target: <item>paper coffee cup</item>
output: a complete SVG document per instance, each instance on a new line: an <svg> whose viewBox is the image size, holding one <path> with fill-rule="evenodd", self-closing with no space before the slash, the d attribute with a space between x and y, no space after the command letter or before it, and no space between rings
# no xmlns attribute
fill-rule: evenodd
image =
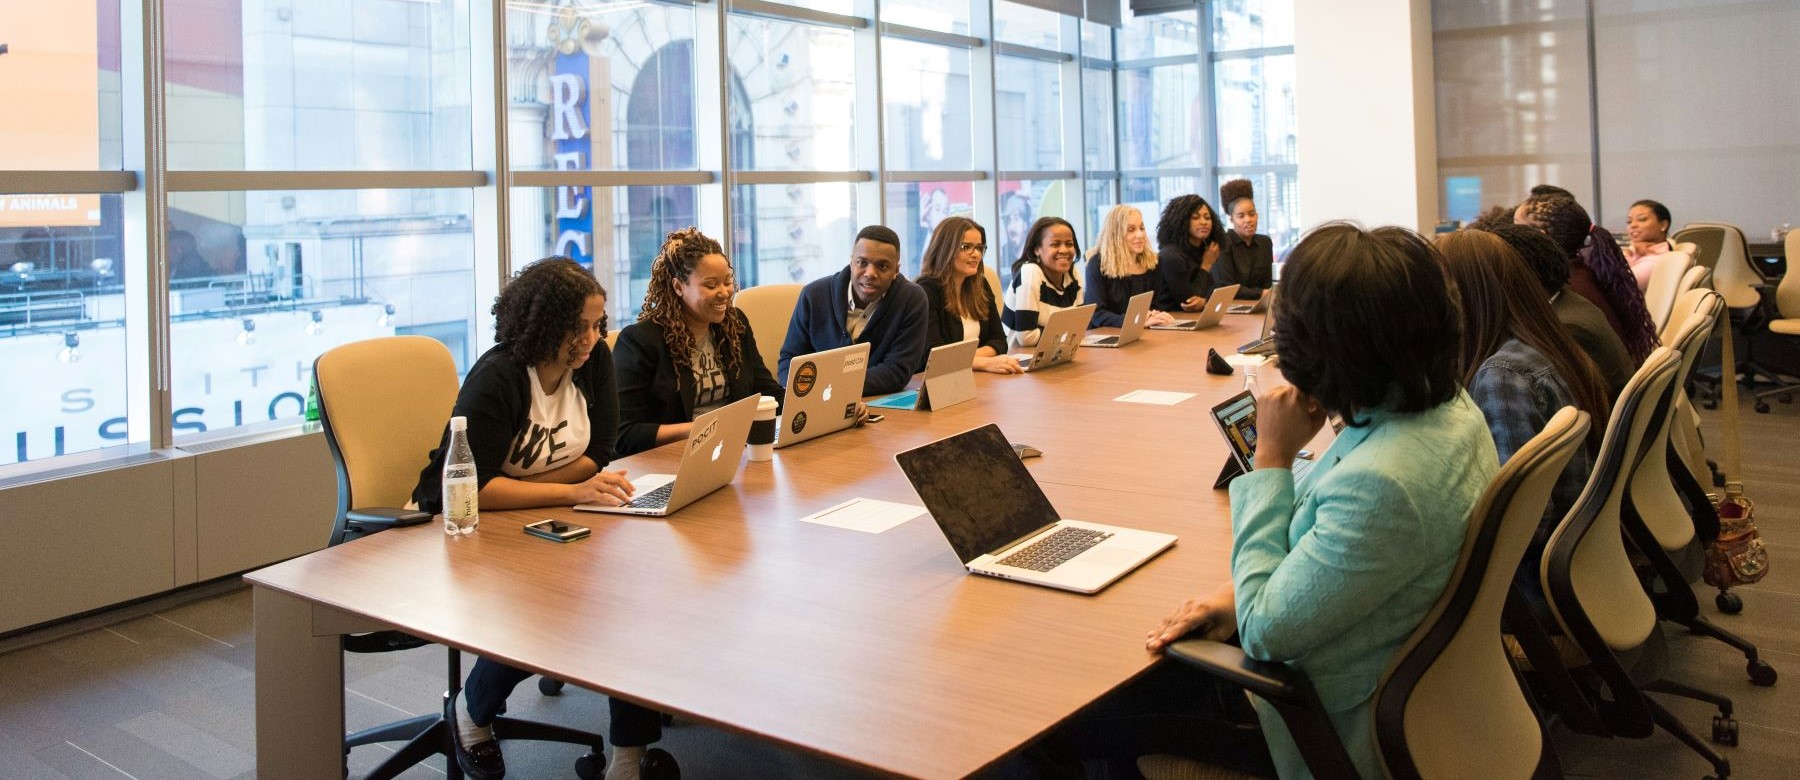
<svg viewBox="0 0 1800 780"><path fill-rule="evenodd" d="M748 438L750 461L768 461L773 459L779 402L771 396L762 396Z"/></svg>

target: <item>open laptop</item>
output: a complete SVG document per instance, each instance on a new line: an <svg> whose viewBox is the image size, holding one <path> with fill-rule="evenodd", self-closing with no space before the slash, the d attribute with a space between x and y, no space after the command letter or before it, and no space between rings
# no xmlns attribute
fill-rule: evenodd
<svg viewBox="0 0 1800 780"><path fill-rule="evenodd" d="M1260 313L1266 310L1270 296L1266 293L1260 297L1253 303L1232 305L1228 308L1228 312L1234 314L1245 314Z"/></svg>
<svg viewBox="0 0 1800 780"><path fill-rule="evenodd" d="M1082 346L1087 347L1118 348L1136 341L1141 337L1150 309L1152 292L1145 292L1133 296L1129 299L1119 334L1113 335L1086 335L1082 341Z"/></svg>
<svg viewBox="0 0 1800 780"><path fill-rule="evenodd" d="M897 454L896 460L968 571L1083 593L1095 593L1177 542L1174 535L1061 519L999 429L991 424Z"/></svg>
<svg viewBox="0 0 1800 780"><path fill-rule="evenodd" d="M1215 326L1222 320L1240 285L1230 285L1216 288L1212 291L1200 312L1200 316L1192 320L1181 320L1165 325L1153 325L1151 329L1182 330L1198 330Z"/></svg>
<svg viewBox="0 0 1800 780"><path fill-rule="evenodd" d="M608 506L595 503L574 506L578 511L659 516L666 516L730 483L737 473L750 429L761 397L753 395L701 415L693 421L676 474L647 474L631 480L637 492L632 500L621 506Z"/></svg>
<svg viewBox="0 0 1800 780"><path fill-rule="evenodd" d="M1224 488L1234 477L1252 471L1257 437L1255 399L1250 390L1245 390L1212 407L1210 415L1228 444L1230 457L1213 485L1215 489ZM1303 450L1295 460L1291 469L1296 482L1308 474L1316 464L1311 453ZM1341 430L1343 423L1334 416L1331 421L1334 432Z"/></svg>
<svg viewBox="0 0 1800 780"><path fill-rule="evenodd" d="M1082 344L1082 337L1097 305L1091 304L1056 311L1045 319L1040 338L1029 354L1016 356L1025 371L1032 372L1069 362L1073 359L1075 352Z"/></svg>
<svg viewBox="0 0 1800 780"><path fill-rule="evenodd" d="M788 383L775 448L782 448L841 430L855 424L857 402L861 400L871 346L867 341L831 350L791 358Z"/></svg>
<svg viewBox="0 0 1800 780"><path fill-rule="evenodd" d="M1263 312L1264 318L1260 336L1256 339L1246 343L1238 348L1238 352L1243 354L1258 355L1273 354L1276 348L1274 336L1274 298L1277 294L1278 288L1273 287L1263 296L1262 301L1265 305Z"/></svg>
<svg viewBox="0 0 1800 780"><path fill-rule="evenodd" d="M916 387L868 401L867 405L874 408L923 410L941 409L975 398L972 364L979 343L978 339L968 339L961 342L939 346L930 351L922 380Z"/></svg>

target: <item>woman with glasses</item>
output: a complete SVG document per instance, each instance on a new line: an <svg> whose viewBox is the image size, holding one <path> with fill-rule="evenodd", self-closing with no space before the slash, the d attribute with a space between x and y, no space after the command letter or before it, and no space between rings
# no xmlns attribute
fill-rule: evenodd
<svg viewBox="0 0 1800 780"><path fill-rule="evenodd" d="M938 223L931 236L921 262L919 285L927 295L928 349L976 338L979 345L972 365L974 369L1001 374L1017 374L1023 372L1017 360L1006 354L1006 339L997 305L982 272L983 258L987 250L986 232L980 225L965 217L950 217Z"/></svg>
<svg viewBox="0 0 1800 780"><path fill-rule="evenodd" d="M1145 292L1153 293L1153 301L1162 301L1168 298L1164 277L1158 270L1158 256L1150 247L1150 239L1141 212L1134 207L1121 204L1112 208L1105 218L1095 246L1089 257L1086 272L1087 301L1097 305L1089 323L1090 328L1122 326L1130 298ZM1145 323L1151 326L1173 322L1173 316L1154 308Z"/></svg>

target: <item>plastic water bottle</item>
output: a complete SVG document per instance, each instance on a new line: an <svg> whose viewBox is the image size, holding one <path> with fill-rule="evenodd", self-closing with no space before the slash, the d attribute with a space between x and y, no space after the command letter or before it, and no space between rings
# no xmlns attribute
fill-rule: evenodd
<svg viewBox="0 0 1800 780"><path fill-rule="evenodd" d="M466 417L456 416L450 420L450 442L447 448L442 476L442 503L446 533L453 536L472 533L479 524L478 495L479 489L475 462L468 442Z"/></svg>
<svg viewBox="0 0 1800 780"><path fill-rule="evenodd" d="M1253 365L1245 366L1244 387L1243 389L1250 392L1254 398L1261 394L1259 379L1257 371L1258 367Z"/></svg>

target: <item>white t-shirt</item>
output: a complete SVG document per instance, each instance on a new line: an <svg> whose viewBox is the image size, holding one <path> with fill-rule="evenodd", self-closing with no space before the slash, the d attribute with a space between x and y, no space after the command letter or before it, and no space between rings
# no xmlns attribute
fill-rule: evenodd
<svg viewBox="0 0 1800 780"><path fill-rule="evenodd" d="M590 424L585 396L573 380L572 372L565 375L555 393L545 394L534 366L528 366L526 372L530 388L531 404L526 423L512 442L502 467L502 473L508 477L521 478L549 471L567 464L584 454L590 440Z"/></svg>

